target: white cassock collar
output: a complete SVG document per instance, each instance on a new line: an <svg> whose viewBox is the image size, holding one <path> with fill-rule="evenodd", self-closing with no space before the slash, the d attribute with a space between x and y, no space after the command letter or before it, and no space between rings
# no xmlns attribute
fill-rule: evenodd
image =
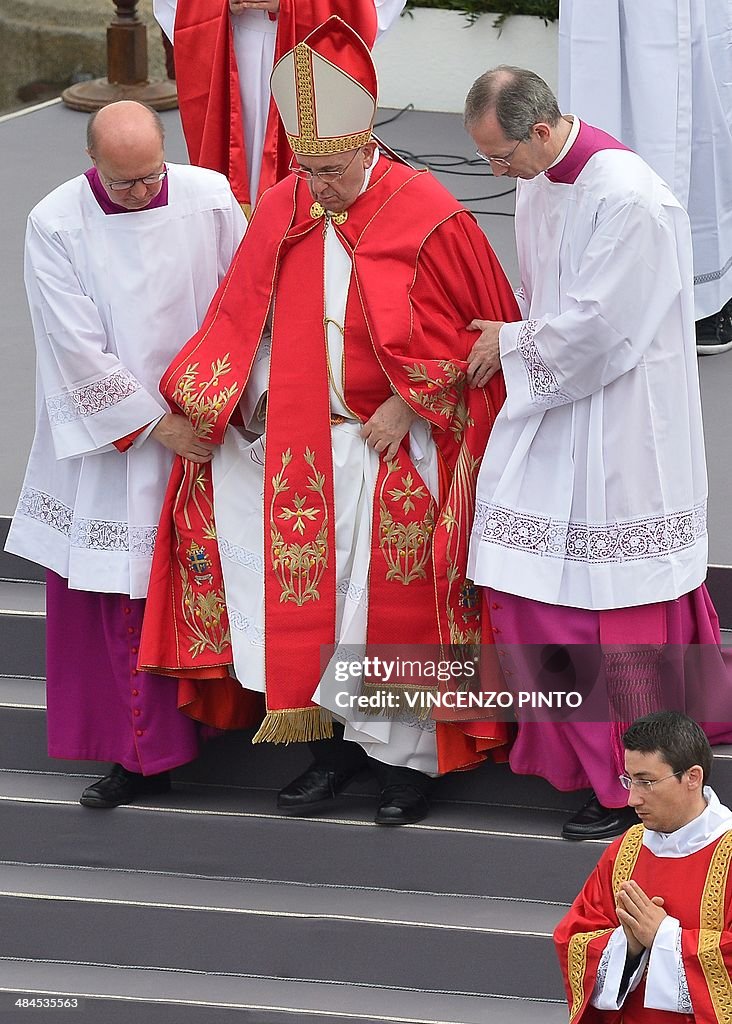
<svg viewBox="0 0 732 1024"><path fill-rule="evenodd" d="M549 165L548 170L554 167L558 164L566 157L576 140L580 130L581 122L579 118L574 115L564 115L572 119L572 123L569 134L562 149L554 161Z"/></svg>

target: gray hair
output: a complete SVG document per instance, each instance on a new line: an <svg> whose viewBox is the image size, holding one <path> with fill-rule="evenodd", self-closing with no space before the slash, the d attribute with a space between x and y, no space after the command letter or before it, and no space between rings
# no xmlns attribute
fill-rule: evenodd
<svg viewBox="0 0 732 1024"><path fill-rule="evenodd" d="M554 94L544 80L530 70L506 65L500 65L488 71L475 81L467 96L464 114L464 125L469 129L490 112L495 112L497 122L508 140L524 140L528 138L534 125L538 123L545 123L553 127L561 120L561 113Z"/></svg>
<svg viewBox="0 0 732 1024"><path fill-rule="evenodd" d="M91 113L87 123L86 133L87 149L90 154L93 154L95 148L96 138L95 124L96 118L102 108ZM165 134L165 130L163 122L157 111L152 107L145 103L138 101L134 101L149 112L152 121L159 135L161 146L164 146Z"/></svg>

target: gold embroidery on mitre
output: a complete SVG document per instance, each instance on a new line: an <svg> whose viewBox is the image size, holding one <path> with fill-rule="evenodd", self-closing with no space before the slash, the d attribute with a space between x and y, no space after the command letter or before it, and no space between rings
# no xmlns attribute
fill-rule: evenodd
<svg viewBox="0 0 732 1024"><path fill-rule="evenodd" d="M725 912L724 898L732 854L732 832L728 832L717 846L711 860L701 899L700 916L700 931L698 943L698 954L717 1021L721 1024L732 1024L732 983L720 947L721 934L725 925Z"/></svg>
<svg viewBox="0 0 732 1024"><path fill-rule="evenodd" d="M356 149L370 141L371 137L371 126L359 133L322 139L317 136L316 116L312 56L313 51L306 43L301 42L293 49L299 133L297 136L286 133L290 146L296 153L310 155L329 155Z"/></svg>
<svg viewBox="0 0 732 1024"><path fill-rule="evenodd" d="M584 980L586 971L587 951L590 942L600 936L610 934L614 929L608 928L584 933L577 933L570 939L568 951L568 978L572 996L572 1003L570 1012L569 1021L573 1020L581 1009L584 1002Z"/></svg>
<svg viewBox="0 0 732 1024"><path fill-rule="evenodd" d="M612 878L612 891L616 898L622 883L628 881L631 877L641 849L644 831L644 827L641 823L631 827L624 836L615 861Z"/></svg>
<svg viewBox="0 0 732 1024"><path fill-rule="evenodd" d="M270 509L271 564L282 588L280 602L291 601L300 607L310 600L320 600L319 585L328 565L328 540L329 530L327 501L325 494L325 475L315 467L315 454L309 448L304 451L303 458L312 471L306 487L314 496L310 505L306 496L295 493L291 503L275 509L279 496L290 489L285 471L292 460L292 452L289 448L281 454L282 467L272 479L273 494ZM289 526L294 534L304 538L310 524L319 524L316 536L301 544L284 538L277 520Z"/></svg>

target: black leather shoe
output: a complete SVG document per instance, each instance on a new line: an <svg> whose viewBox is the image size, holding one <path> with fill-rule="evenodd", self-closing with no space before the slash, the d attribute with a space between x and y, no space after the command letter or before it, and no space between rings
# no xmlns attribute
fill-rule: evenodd
<svg viewBox="0 0 732 1024"><path fill-rule="evenodd" d="M324 764L313 763L308 769L281 790L277 797L277 809L292 813L307 813L331 802L335 797L342 790L364 770L362 765L350 769L334 768Z"/></svg>
<svg viewBox="0 0 732 1024"><path fill-rule="evenodd" d="M634 810L627 806L619 808L605 808L593 793L589 800L571 817L566 821L562 829L562 837L571 840L606 839L621 835L633 825L638 823L639 819Z"/></svg>
<svg viewBox="0 0 732 1024"><path fill-rule="evenodd" d="M115 764L107 775L85 789L80 798L80 802L83 806L95 808L111 808L132 802L139 796L159 794L170 791L171 786L169 772L150 776L129 772L121 765Z"/></svg>
<svg viewBox="0 0 732 1024"><path fill-rule="evenodd" d="M419 822L429 814L429 803L425 794L413 786L406 784L395 784L384 787L381 792L379 805L374 819L376 824L395 826Z"/></svg>

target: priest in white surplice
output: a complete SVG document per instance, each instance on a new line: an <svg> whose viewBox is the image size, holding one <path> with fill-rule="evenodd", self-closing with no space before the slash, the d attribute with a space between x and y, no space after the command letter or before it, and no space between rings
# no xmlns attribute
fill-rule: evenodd
<svg viewBox="0 0 732 1024"><path fill-rule="evenodd" d="M469 564L470 576L486 588L494 634L509 678L527 671L517 644L642 645L720 643L717 618L703 584L706 574L706 475L695 350L691 238L688 217L665 184L644 161L607 134L560 112L550 88L532 72L502 67L486 73L473 85L466 103L465 125L494 173L517 178L516 231L521 279L518 297L523 319L517 323L475 322L482 331L469 365L474 386L482 385L500 366L505 377L508 398L496 421L481 468ZM618 778L619 722L523 722L510 757L514 771L542 775L562 791L593 787L593 799L563 827L566 838L604 838L624 830L630 817ZM628 674L622 660L604 659L607 684L620 721L628 721L662 701L655 683L652 652ZM692 681L695 700L705 687L721 701L704 721L732 720L732 688L717 647L712 645L713 660L703 679ZM712 741L726 740L728 724L707 725Z"/></svg>
<svg viewBox="0 0 732 1024"><path fill-rule="evenodd" d="M657 0L653 3L640 3L635 0L561 0L559 24L559 100L562 105L614 135L642 156L669 186L690 215L693 242L698 352L713 355L732 349L732 77L732 0Z"/></svg>
<svg viewBox="0 0 732 1024"><path fill-rule="evenodd" d="M182 342L197 329L243 235L245 219L224 177L212 171L164 163L163 126L154 111L134 102L120 102L104 108L89 122L88 145L93 168L57 188L34 208L28 219L25 276L37 350L37 423L28 467L6 549L47 567L47 676L49 753L56 757L116 762L110 774L83 793L82 804L107 808L169 787L168 770L197 756L197 725L177 710L177 683L136 669L139 637L158 518L174 451L198 463L210 459L211 447L197 438L185 418L171 415L158 389L159 376Z"/></svg>

